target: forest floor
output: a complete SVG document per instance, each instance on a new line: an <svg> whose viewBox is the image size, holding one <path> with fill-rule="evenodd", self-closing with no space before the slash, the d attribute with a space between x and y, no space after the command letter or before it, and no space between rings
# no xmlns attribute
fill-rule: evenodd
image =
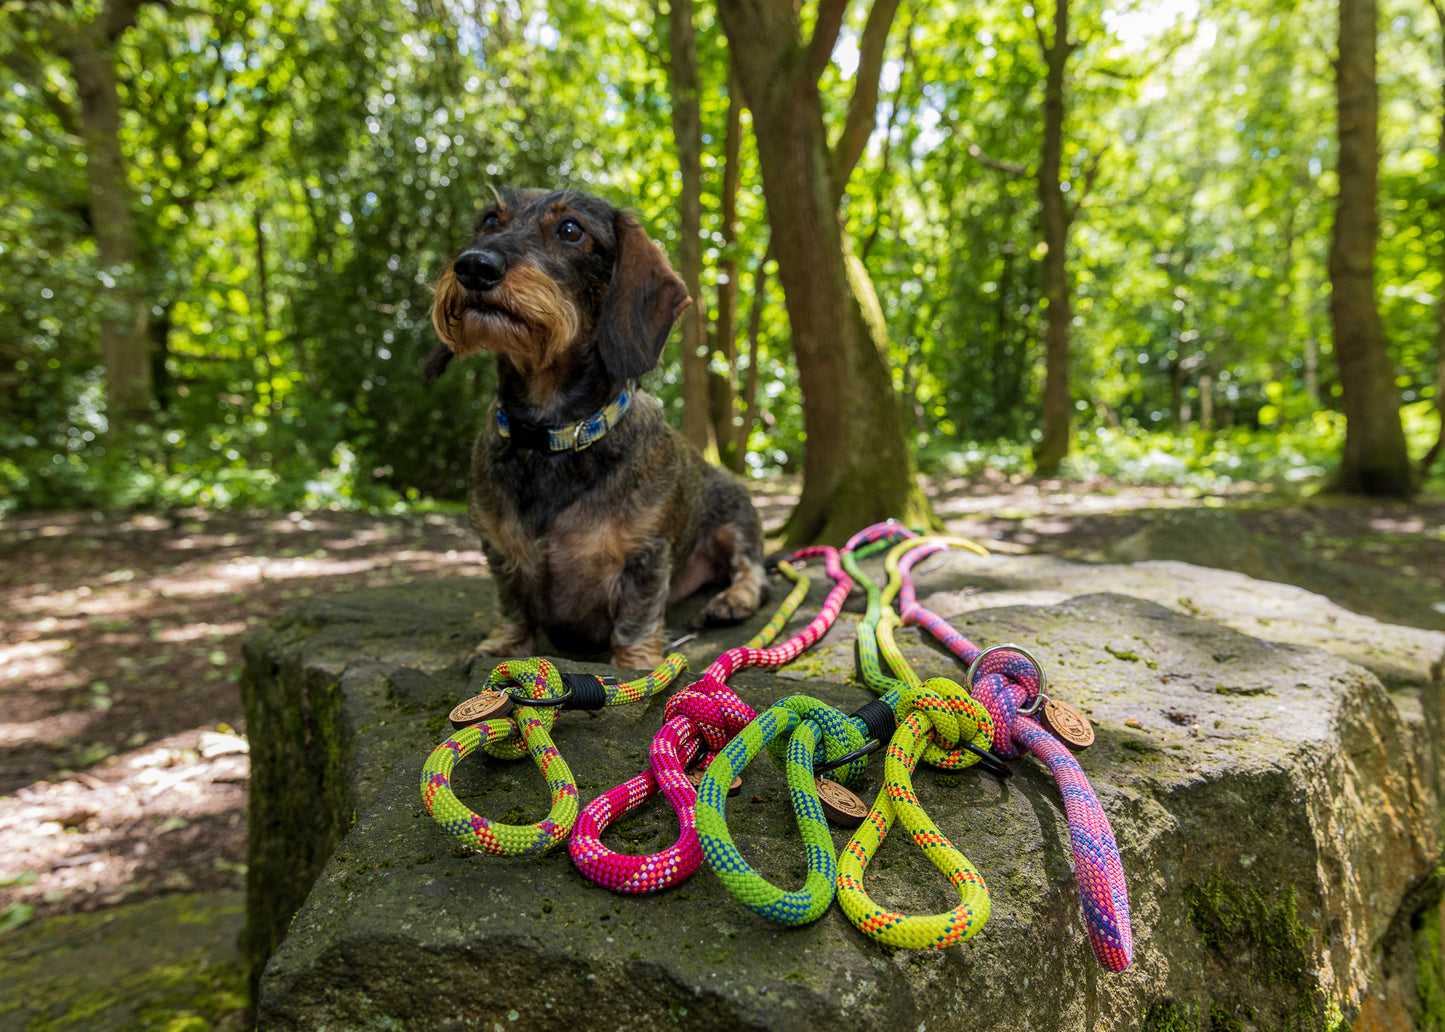
<svg viewBox="0 0 1445 1032"><path fill-rule="evenodd" d="M11 929L59 915L82 913L167 895L244 887L248 762L238 682L242 636L304 599L404 581L465 575L481 568L481 554L461 512L380 516L340 512L250 514L185 511L171 514L29 513L0 518L0 853L0 960ZM1287 498L1247 486L1207 499L1184 489L1054 481L1010 481L1000 478L932 484L934 506L949 526L1002 552L1043 552L1077 558L1093 557L1169 510L1224 507L1251 533L1307 556L1413 580L1445 592L1445 501L1390 504ZM778 526L794 500L789 482L773 482L757 497L767 526Z"/></svg>

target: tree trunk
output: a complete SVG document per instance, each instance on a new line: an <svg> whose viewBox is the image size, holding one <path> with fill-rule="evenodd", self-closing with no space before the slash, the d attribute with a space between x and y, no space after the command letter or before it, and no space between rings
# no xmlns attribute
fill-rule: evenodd
<svg viewBox="0 0 1445 1032"><path fill-rule="evenodd" d="M148 310L146 294L136 263L139 250L138 237L130 207L125 164L119 141L120 103L110 44L129 21L109 35L103 19L87 26L66 42L62 52L71 67L79 100L91 218L99 257L109 291L100 317L102 359L106 377L108 418L113 429L120 429L139 417L146 417L155 398L153 372L149 353Z"/></svg>
<svg viewBox="0 0 1445 1032"><path fill-rule="evenodd" d="M818 540L838 543L864 525L890 516L914 523L932 520L918 483L884 352L886 336L874 304L871 320L859 301L872 295L864 270L849 254L837 216L833 162L827 148L817 78L826 65L836 28L822 28L826 18L841 22L840 4L821 4L812 46L801 44L797 14L790 0L719 0L719 13L745 97L751 109L780 280L785 294L804 409L806 435L803 490L784 532L789 545Z"/></svg>
<svg viewBox="0 0 1445 1032"><path fill-rule="evenodd" d="M1043 476L1055 475L1070 449L1072 406L1069 385L1070 341L1072 316L1067 265L1067 246L1070 218L1062 186L1062 155L1065 112L1064 97L1065 66L1073 47L1068 38L1068 0L1056 0L1053 41L1046 42L1040 29L1039 41L1047 67L1043 110L1044 128L1041 161L1037 175L1045 252L1041 272L1046 307L1045 322L1045 380L1042 403L1042 437L1034 449L1036 472Z"/></svg>
<svg viewBox="0 0 1445 1032"><path fill-rule="evenodd" d="M728 107L724 143L723 179L721 191L722 237L722 257L718 268L717 304L713 338L713 351L721 357L727 374L714 374L710 379L713 426L722 465L738 474L744 471L749 433L741 426L741 415L737 410L738 372L737 368L736 319L738 267L734 251L737 241L737 221L736 204L740 178L741 126L742 102L736 76L730 74Z"/></svg>
<svg viewBox="0 0 1445 1032"><path fill-rule="evenodd" d="M762 314L766 299L767 265L772 259L771 241L757 263L753 279L753 296L748 323L748 344L749 364L742 388L743 410L741 432L744 443L749 438L758 418L759 410L757 395L760 377L759 358Z"/></svg>
<svg viewBox="0 0 1445 1032"><path fill-rule="evenodd" d="M1445 290L1440 297L1437 301L1436 322L1437 356L1435 405L1439 421L1439 431L1436 440L1421 461L1418 474L1423 482L1445 446ZM1440 0L1430 0L1440 28L1441 61L1440 70L1445 74L1445 3ZM1437 148L1437 165L1445 165L1445 90L1442 90L1442 103L1439 111L1440 127ZM1443 281L1445 279L1445 246L1442 247L1437 256ZM1445 203L1437 207L1437 217L1445 220Z"/></svg>
<svg viewBox="0 0 1445 1032"><path fill-rule="evenodd" d="M1330 487L1343 493L1410 498L1414 485L1399 413L1399 394L1394 382L1394 367L1383 338L1375 294L1374 262L1378 231L1378 104L1376 74L1377 0L1340 0L1338 52L1336 67L1339 147L1336 215L1328 264L1332 288L1331 307L1346 426L1344 456Z"/></svg>
<svg viewBox="0 0 1445 1032"><path fill-rule="evenodd" d="M694 302L682 314L683 431L690 444L707 454L713 442L709 400L708 363L701 281L701 154L700 77L696 49L692 0L670 0L669 25L669 68L673 128L681 174L679 218L678 270Z"/></svg>

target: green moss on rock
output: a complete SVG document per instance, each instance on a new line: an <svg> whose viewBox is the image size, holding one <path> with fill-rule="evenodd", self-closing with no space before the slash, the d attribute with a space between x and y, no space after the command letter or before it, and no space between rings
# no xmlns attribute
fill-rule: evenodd
<svg viewBox="0 0 1445 1032"><path fill-rule="evenodd" d="M1311 973L1311 945L1309 932L1298 919L1294 888L1287 886L1278 904L1271 904L1257 887L1240 887L1217 872L1203 884L1191 883L1184 891L1188 918L1205 945L1229 960L1242 956L1247 958L1248 977L1257 984L1284 987L1295 995L1294 1011L1284 1017L1286 1032L1334 1032L1347 1024L1326 998ZM1210 1032L1244 1028L1234 1015L1235 1006L1211 1005Z"/></svg>

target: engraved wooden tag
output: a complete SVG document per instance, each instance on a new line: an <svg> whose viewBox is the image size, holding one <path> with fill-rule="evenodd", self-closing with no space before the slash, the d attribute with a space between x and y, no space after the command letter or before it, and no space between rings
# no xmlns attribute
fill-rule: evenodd
<svg viewBox="0 0 1445 1032"><path fill-rule="evenodd" d="M687 780L697 789L706 771L705 767L695 769L686 773ZM728 797L733 797L740 794L742 786L742 780L740 776L736 776L728 789L727 793Z"/></svg>
<svg viewBox="0 0 1445 1032"><path fill-rule="evenodd" d="M459 704L449 713L449 719L453 726L458 729L490 719L495 719L505 716L512 708L512 699L507 693L497 690L489 689Z"/></svg>
<svg viewBox="0 0 1445 1032"><path fill-rule="evenodd" d="M1089 720L1079 709L1067 703L1050 698L1040 713L1040 722L1045 729L1057 738L1072 751L1081 751L1092 745L1095 739L1095 733Z"/></svg>
<svg viewBox="0 0 1445 1032"><path fill-rule="evenodd" d="M867 816L869 809L859 798L846 788L834 781L816 777L815 781L821 805L825 815L830 822L845 828L857 828Z"/></svg>

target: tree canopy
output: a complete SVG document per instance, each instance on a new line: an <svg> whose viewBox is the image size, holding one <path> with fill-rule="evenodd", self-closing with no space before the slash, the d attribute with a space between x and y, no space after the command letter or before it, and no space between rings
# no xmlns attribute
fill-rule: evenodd
<svg viewBox="0 0 1445 1032"><path fill-rule="evenodd" d="M878 425L874 398L896 394L904 453L886 465L953 475L988 465L1025 473L1045 432L1046 345L1062 332L1069 357L1061 402L1074 442L1062 470L1218 482L1249 477L1320 483L1345 452L1344 392L1331 313L1330 245L1341 172L1334 69L1338 7L1319 0L1059 0L1043 6L902 1L878 34L875 3L805 2L795 30L803 44L837 21L799 89L815 100L838 227L861 343L881 359L878 385L819 387L799 325L797 202L769 183L767 164L803 141L759 137L779 120L729 54L728 3L670 8L627 0L480 0L468 5L419 0L224 0L201 6L134 0L0 0L0 507L392 505L462 497L470 441L494 382L488 362L464 363L428 386L419 365L433 344L429 290L493 191L516 185L575 185L635 210L674 261L697 265L691 364L675 344L644 384L668 404L675 424L709 406L692 435L753 476L814 467L827 411ZM1444 19L1429 0L1382 0L1378 18L1378 235L1373 270L1386 377L1416 461L1440 433L1436 405L1445 377ZM1067 218L1063 237L1049 229L1044 180ZM1052 81L1062 116L1046 118ZM1049 74L1062 37L1066 61Z"/></svg>

